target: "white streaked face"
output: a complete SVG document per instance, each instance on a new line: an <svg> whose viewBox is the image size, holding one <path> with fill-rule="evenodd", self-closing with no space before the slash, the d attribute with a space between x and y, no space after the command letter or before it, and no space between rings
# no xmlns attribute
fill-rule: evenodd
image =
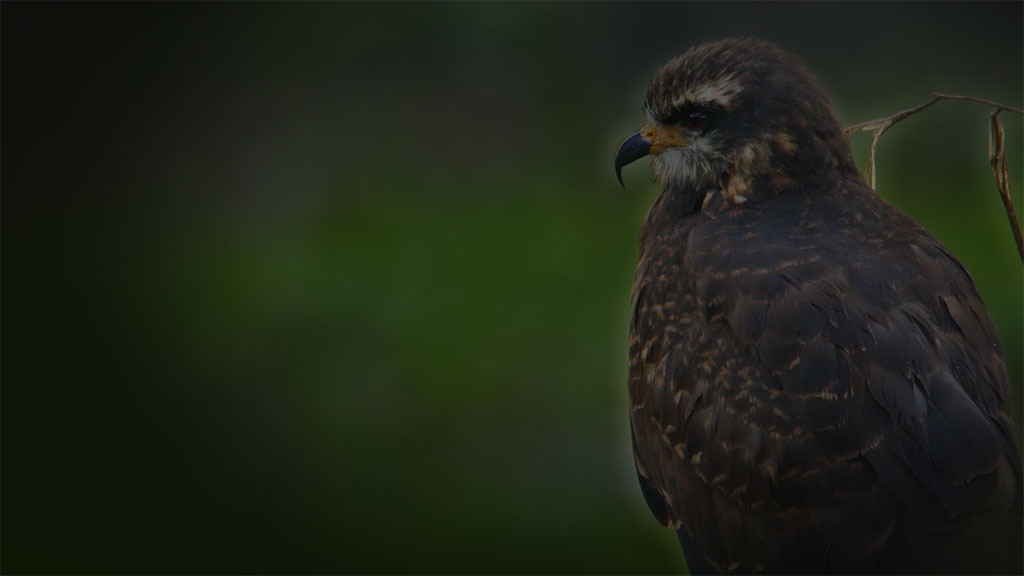
<svg viewBox="0 0 1024 576"><path fill-rule="evenodd" d="M728 110L742 91L741 85L733 74L729 74L706 83L684 87L672 98L672 107L684 112L676 119L685 145L667 147L654 155L653 168L656 179L663 183L701 187L710 185L725 168L726 158L722 153L724 142L720 142L720 133L715 124L724 120L722 111ZM691 122L686 110L707 112L707 124L699 126ZM645 110L649 126L665 127L650 110Z"/></svg>
<svg viewBox="0 0 1024 576"><path fill-rule="evenodd" d="M845 150L846 140L823 91L800 64L774 46L751 40L731 40L697 46L662 66L651 79L644 102L645 126L624 140L616 152L615 169L621 180L622 167L650 155L654 178L663 185L663 190L686 201L700 197L716 199L699 207L719 210L772 196L792 186L796 177L805 175L808 169L856 171Z"/></svg>
<svg viewBox="0 0 1024 576"><path fill-rule="evenodd" d="M654 156L652 165L655 177L659 182L700 187L711 185L717 176L725 167L725 158L719 151L721 147L714 144L718 133L715 129L708 130L690 129L684 125L680 131L688 144L669 147ZM649 125L661 126L649 113L648 120Z"/></svg>
<svg viewBox="0 0 1024 576"><path fill-rule="evenodd" d="M646 125L638 132L624 141L616 155L616 166L621 175L621 167L647 154L653 156L652 166L655 180L675 188L695 188L702 190L714 187L725 189L728 175L740 160L737 156L746 142L737 138L743 138L733 115L742 103L743 89L735 73L729 72L716 77L694 80L687 78L665 82L654 81L645 104Z"/></svg>

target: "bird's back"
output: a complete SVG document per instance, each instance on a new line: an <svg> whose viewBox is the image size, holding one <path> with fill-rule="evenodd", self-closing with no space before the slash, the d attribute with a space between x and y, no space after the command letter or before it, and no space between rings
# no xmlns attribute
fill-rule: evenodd
<svg viewBox="0 0 1024 576"><path fill-rule="evenodd" d="M719 571L944 571L1019 568L1020 549L992 537L1020 524L1020 461L1009 414L1008 379L995 330L967 272L947 249L909 218L884 202L859 180L850 179L822 192L801 190L764 201L756 210L702 210L669 226L647 224L634 286L630 350L631 417L638 471L653 511L679 530L691 564ZM1017 564L980 564L1010 548Z"/></svg>

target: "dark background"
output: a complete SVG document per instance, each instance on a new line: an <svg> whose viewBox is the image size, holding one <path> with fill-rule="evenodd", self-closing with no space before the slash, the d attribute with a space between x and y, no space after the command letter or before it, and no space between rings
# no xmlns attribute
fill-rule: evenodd
<svg viewBox="0 0 1024 576"><path fill-rule="evenodd" d="M624 192L613 178L612 155L619 140L641 124L640 108L647 80L662 62L699 42L743 34L771 40L800 55L831 91L843 124L883 116L926 100L934 90L991 98L1019 106L1024 102L1022 4L474 4L73 4L2 3L2 568L4 572L679 572L685 566L672 534L654 523L636 486L628 441L625 377L629 296L639 224L656 191L643 168L629 167ZM986 107L947 101L891 130L879 149L879 192L942 238L970 269L999 329L1013 381L1020 424L1023 274L987 162ZM1022 208L1021 118L1004 112L1016 203ZM853 136L861 166L871 137Z"/></svg>

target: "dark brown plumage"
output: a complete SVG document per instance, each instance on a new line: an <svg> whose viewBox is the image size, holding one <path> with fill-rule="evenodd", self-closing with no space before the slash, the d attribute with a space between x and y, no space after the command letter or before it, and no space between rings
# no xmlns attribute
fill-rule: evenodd
<svg viewBox="0 0 1024 576"><path fill-rule="evenodd" d="M651 82L645 107L649 125L620 146L616 169L651 152L662 189L643 224L633 293L629 377L635 460L645 498L657 518L677 531L692 572L964 572L1021 570L1021 465L1010 416L1008 378L996 332L968 273L953 254L913 220L879 198L857 171L847 140L821 87L794 58L769 44L753 40L728 40L698 47L664 65Z"/></svg>

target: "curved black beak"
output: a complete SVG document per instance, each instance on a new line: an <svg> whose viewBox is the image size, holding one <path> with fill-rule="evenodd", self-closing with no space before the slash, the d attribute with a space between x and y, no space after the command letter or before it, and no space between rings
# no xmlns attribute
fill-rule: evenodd
<svg viewBox="0 0 1024 576"><path fill-rule="evenodd" d="M624 184L621 175L622 168L638 159L650 154L652 142L643 136L642 132L638 132L625 139L620 145L616 153L615 162L615 169L618 180L624 189Z"/></svg>

